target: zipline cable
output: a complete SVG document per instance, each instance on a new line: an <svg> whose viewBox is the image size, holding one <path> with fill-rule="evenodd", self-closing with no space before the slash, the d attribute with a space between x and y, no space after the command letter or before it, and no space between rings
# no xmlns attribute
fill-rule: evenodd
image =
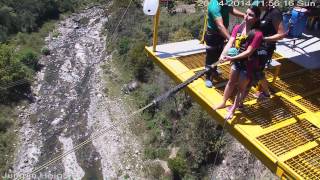
<svg viewBox="0 0 320 180"><path fill-rule="evenodd" d="M131 118L140 113L146 109L161 102L162 101L170 97L178 92L194 81L198 79L204 75L204 74L210 70L210 68L206 68L202 70L201 70L191 77L184 82L176 86L170 90L161 95L156 98L150 103L142 108L134 112L128 116L122 117L123 118L131 119ZM61 154L40 166L33 171L32 170L31 174L35 174L41 171L50 165L51 165L66 156L78 150L87 144L91 142L91 141L100 137L110 130L110 128L114 128L121 123L117 123L108 128L104 126L96 130L96 133L95 133L90 137L86 140L77 145L73 148L66 152ZM211 65L213 66L218 65L219 61Z"/></svg>
<svg viewBox="0 0 320 180"><path fill-rule="evenodd" d="M210 68L204 68L188 79L161 95L156 98L150 103L142 108L132 113L128 116L122 117L120 118L125 118L130 119L136 115L140 113L146 109L157 104L166 99L174 95L181 90L194 81L198 79L204 75L206 73L212 69ZM99 138L110 130L110 128L116 127L116 125L119 125L121 121L118 123L114 124L110 127L108 128L104 126L96 130L97 131L86 140L80 143L73 148L66 152L59 155L45 163L40 166L31 172L31 175L39 172L56 162L60 160L64 157L78 150L89 143L93 140ZM111 43L113 39L116 31L120 25L131 4L133 0L131 0L128 5L119 22L115 28L111 37ZM220 62L219 60L211 65L211 67L218 65ZM94 63L92 66L99 63L100 61L98 63Z"/></svg>

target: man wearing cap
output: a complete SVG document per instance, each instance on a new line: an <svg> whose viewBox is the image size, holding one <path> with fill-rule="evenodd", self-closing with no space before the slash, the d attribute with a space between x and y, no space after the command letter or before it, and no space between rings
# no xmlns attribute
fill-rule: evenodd
<svg viewBox="0 0 320 180"><path fill-rule="evenodd" d="M206 75L206 79L205 83L207 87L211 88L213 85L211 81L211 77L212 73L217 74L217 68L216 66L212 68L211 65L216 62L219 58L224 46L224 41L230 37L228 29L229 23L229 14L239 17L243 18L244 14L232 6L232 0L210 0L208 7L208 23L207 30L205 36L205 41L207 46L206 49L206 62L205 60L206 68L210 69Z"/></svg>

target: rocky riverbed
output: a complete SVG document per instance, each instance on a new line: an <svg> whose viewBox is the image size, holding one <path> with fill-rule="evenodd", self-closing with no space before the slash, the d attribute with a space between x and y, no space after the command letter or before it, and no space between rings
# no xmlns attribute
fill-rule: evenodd
<svg viewBox="0 0 320 180"><path fill-rule="evenodd" d="M141 176L142 168L141 151L139 141L130 133L126 119L115 118L127 115L127 111L120 100L114 100L103 93L105 84L102 79L103 73L100 66L111 58L105 53L106 38L102 33L105 24L108 20L105 10L101 7L92 7L81 12L73 14L58 24L55 35L53 34L46 38L46 43L51 55L42 57L40 62L43 66L42 70L37 74L37 80L33 86L34 102L27 107L19 107L20 113L19 119L23 125L19 132L19 146L15 158L13 173L23 175L32 173L44 164L52 160L60 154L67 153L65 157L59 158L50 165L42 168L37 175L59 178L87 179L91 178L95 179L118 178L124 177L137 178ZM71 151L75 146L86 140L92 135L103 130L106 132L94 139L77 151Z"/></svg>

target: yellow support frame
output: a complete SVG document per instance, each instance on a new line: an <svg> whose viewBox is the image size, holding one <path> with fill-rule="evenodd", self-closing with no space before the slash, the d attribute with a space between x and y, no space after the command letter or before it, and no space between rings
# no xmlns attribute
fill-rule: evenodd
<svg viewBox="0 0 320 180"><path fill-rule="evenodd" d="M237 112L235 117L233 119L226 122L226 128L230 134L231 134L252 153L263 162L263 164L278 176L285 179L303 179L300 175L283 162L293 157L318 145L316 142L311 142L299 147L296 151L291 151L281 156L276 155L257 139L257 137L287 126L296 122L295 118L288 119L271 127L263 129L258 125L252 125L237 123L239 121L250 122L250 119L244 120L242 115ZM202 79L198 79L186 87L185 91L192 96L195 101L199 104L220 124L224 124L224 118L227 112L224 108L215 112L212 107L222 100L222 96L214 89L206 88ZM173 79L178 83L184 82L187 79L194 75L194 70L189 69L176 58L172 57L163 59L157 56L150 46L145 48L145 49L149 57L158 65ZM315 123L315 121L319 116L309 111L304 107L298 103L297 103L295 98L290 98L284 94L278 92L277 96L282 97L292 104L304 110L306 112L298 117L302 117L307 118L309 122ZM254 104L257 101L253 100L246 103ZM269 80L273 83L277 79L273 78ZM277 76L280 71L276 69L275 75ZM320 129L319 123L315 125Z"/></svg>
<svg viewBox="0 0 320 180"><path fill-rule="evenodd" d="M153 52L155 52L156 51L156 47L158 42L158 29L160 18L160 4L159 7L155 16L154 15L154 20L153 35Z"/></svg>
<svg viewBox="0 0 320 180"><path fill-rule="evenodd" d="M301 175L293 169L287 164L285 162L303 153L320 146L320 138L314 140L297 147L283 154L278 156L269 149L261 142L257 138L287 127L296 123L300 119L304 118L317 128L320 128L320 111L315 113L312 112L298 102L298 100L302 98L301 96L294 97L290 97L285 94L280 92L275 95L284 99L294 106L297 107L304 112L303 114L277 123L271 126L272 127L263 128L258 125L251 124L251 120L243 116L241 113L237 112L234 118L225 122L224 118L227 112L224 108L215 112L212 107L222 100L222 96L214 89L209 89L205 87L203 80L199 79L185 87L185 91L189 93L197 103L201 105L219 124L226 124L225 128L232 135L262 162L267 167L279 177L282 179L304 179ZM158 32L160 16L160 7L154 17L153 34L153 47L144 47L149 57L156 63L173 79L178 83L183 82L192 76L193 76L195 71L201 69L189 69L176 58L175 57L165 58L161 58L157 55ZM267 80L273 85L275 85L276 81L286 77L278 77L280 70L280 65L275 67L273 78ZM200 43L205 44L204 40L207 23L207 14L204 20L203 34ZM245 102L246 105L253 105L258 102L255 100ZM276 60L281 60L285 58L280 54L276 54ZM290 75L288 77L304 72L304 70L299 70L299 72L294 72ZM220 83L220 85L224 85L224 83ZM237 123L241 121L244 123Z"/></svg>
<svg viewBox="0 0 320 180"><path fill-rule="evenodd" d="M202 36L200 42L200 43L204 44L205 42L205 34L207 29L208 21L208 15L206 14L204 18L204 23Z"/></svg>

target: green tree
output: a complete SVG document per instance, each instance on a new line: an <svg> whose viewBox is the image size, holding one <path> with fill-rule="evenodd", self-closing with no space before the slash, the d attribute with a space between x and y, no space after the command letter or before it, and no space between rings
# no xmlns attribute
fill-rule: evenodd
<svg viewBox="0 0 320 180"><path fill-rule="evenodd" d="M7 38L8 36L8 32L7 28L1 25L0 26L0 42L4 42Z"/></svg>
<svg viewBox="0 0 320 180"><path fill-rule="evenodd" d="M6 133L9 128L13 125L14 121L13 122L15 112L11 108L6 106L0 105L0 135L1 137L1 134Z"/></svg>
<svg viewBox="0 0 320 180"><path fill-rule="evenodd" d="M128 38L124 37L125 38L121 38L119 42L119 47L118 45L119 49L119 54L121 55L125 54L129 51L130 41Z"/></svg>
<svg viewBox="0 0 320 180"><path fill-rule="evenodd" d="M58 3L58 8L60 12L65 12L69 11L73 12L75 9L74 4L78 2L71 0L59 0Z"/></svg>
<svg viewBox="0 0 320 180"><path fill-rule="evenodd" d="M172 34L170 34L170 39L171 39L175 42L189 40L191 40L193 37L191 33L188 29L184 28L180 28L180 29Z"/></svg>
<svg viewBox="0 0 320 180"><path fill-rule="evenodd" d="M182 179L187 172L188 171L188 167L185 159L182 158L178 156L178 157L171 159L169 159L168 164L169 167L172 171L174 176L180 178L178 179Z"/></svg>
<svg viewBox="0 0 320 180"><path fill-rule="evenodd" d="M21 61L24 65L28 66L31 69L35 71L37 70L38 62L38 56L35 52L30 49L26 49L22 51L21 51L18 56L20 63Z"/></svg>
<svg viewBox="0 0 320 180"><path fill-rule="evenodd" d="M20 80L31 80L33 75L33 71L30 69L19 60L14 53L14 49L12 47L5 45L0 45L0 84L2 87L0 90L0 94L2 98L7 99L9 95L16 92L20 92L20 89L16 89L19 87L11 86L7 88L9 89L3 89L9 85L15 85L15 81L16 82Z"/></svg>
<svg viewBox="0 0 320 180"><path fill-rule="evenodd" d="M3 1L0 1L0 42L6 41L8 34L13 34L19 32L27 32L29 33L38 30L41 25L49 19L57 19L60 13L69 11L73 12L81 4L97 1L99 0L83 0L79 1L75 0L9 0Z"/></svg>
<svg viewBox="0 0 320 180"><path fill-rule="evenodd" d="M129 51L128 56L131 68L132 68L134 76L139 80L142 81L146 81L148 78L148 70L152 69L153 65L152 61L148 59L145 53L144 52L145 43L140 41L141 42L136 42L134 47L132 47Z"/></svg>

